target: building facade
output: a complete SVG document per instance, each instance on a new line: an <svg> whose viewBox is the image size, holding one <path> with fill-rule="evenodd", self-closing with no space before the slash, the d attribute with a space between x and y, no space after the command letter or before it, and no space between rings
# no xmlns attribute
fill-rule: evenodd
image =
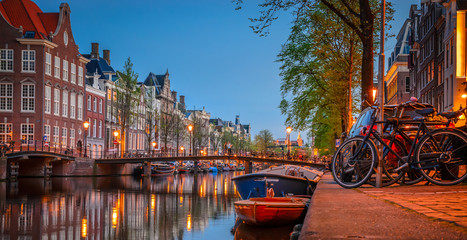
<svg viewBox="0 0 467 240"><path fill-rule="evenodd" d="M89 61L82 57L74 40L71 27L69 6L65 3L60 5L59 12L51 13L43 13L35 3L29 0L3 0L0 4L0 117L0 141L5 142L13 141L28 144L34 143L64 149L81 149L83 138L83 122L84 118L83 101L85 94L84 84L85 64Z"/></svg>

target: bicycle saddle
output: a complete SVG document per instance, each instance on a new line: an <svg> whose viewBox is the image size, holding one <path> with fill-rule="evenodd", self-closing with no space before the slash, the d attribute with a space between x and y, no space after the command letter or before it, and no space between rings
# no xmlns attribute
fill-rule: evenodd
<svg viewBox="0 0 467 240"><path fill-rule="evenodd" d="M455 111L457 112L442 112L437 114L440 115L448 119L453 119L458 117L463 113L459 112Z"/></svg>
<svg viewBox="0 0 467 240"><path fill-rule="evenodd" d="M426 116L434 113L435 112L433 108L427 108L425 109L415 110L416 113L422 115L422 116Z"/></svg>

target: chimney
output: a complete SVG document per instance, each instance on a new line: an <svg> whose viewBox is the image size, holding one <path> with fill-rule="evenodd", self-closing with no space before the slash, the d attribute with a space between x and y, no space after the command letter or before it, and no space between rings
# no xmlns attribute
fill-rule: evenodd
<svg viewBox="0 0 467 240"><path fill-rule="evenodd" d="M105 49L104 51L103 49L103 56L104 60L106 60L108 65L110 65L110 50Z"/></svg>
<svg viewBox="0 0 467 240"><path fill-rule="evenodd" d="M175 102L177 99L177 92L176 91L172 91L172 97Z"/></svg>
<svg viewBox="0 0 467 240"><path fill-rule="evenodd" d="M185 105L185 96L184 95L180 95L180 102L184 107Z"/></svg>
<svg viewBox="0 0 467 240"><path fill-rule="evenodd" d="M92 47L91 58L97 58L98 60L99 56L99 43L92 43Z"/></svg>

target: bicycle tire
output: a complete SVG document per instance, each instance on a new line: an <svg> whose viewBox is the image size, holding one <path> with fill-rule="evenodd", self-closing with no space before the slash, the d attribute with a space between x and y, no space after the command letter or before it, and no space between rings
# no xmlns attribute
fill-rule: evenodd
<svg viewBox="0 0 467 240"><path fill-rule="evenodd" d="M337 150L333 157L331 164L331 170L335 181L341 186L345 188L356 188L366 183L371 176L374 170L378 156L375 145L371 139L367 139L364 143L364 136L356 136L345 141ZM355 155L355 151L362 145L362 150Z"/></svg>
<svg viewBox="0 0 467 240"><path fill-rule="evenodd" d="M395 183L401 179L407 171L404 169L400 170L397 172L391 171L400 167L403 163L398 160L396 156L387 149L383 157L383 164L382 187L389 186ZM403 143L399 139L394 139L393 145L391 146L395 152L402 157L407 156L408 154ZM376 176L369 179L368 183L374 186L376 185ZM394 148L395 145L395 150ZM377 174L372 174L375 175Z"/></svg>
<svg viewBox="0 0 467 240"><path fill-rule="evenodd" d="M415 166L420 169L421 174L430 182L434 184L446 186L450 185L454 185L464 181L467 177L467 137L463 132L453 129L438 129L422 137L417 145L415 152Z"/></svg>

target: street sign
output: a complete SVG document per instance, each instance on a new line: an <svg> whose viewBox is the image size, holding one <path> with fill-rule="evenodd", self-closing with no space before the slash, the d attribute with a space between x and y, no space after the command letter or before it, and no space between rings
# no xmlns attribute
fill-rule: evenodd
<svg viewBox="0 0 467 240"><path fill-rule="evenodd" d="M43 141L46 142L47 140L47 136L43 136Z"/></svg>
<svg viewBox="0 0 467 240"><path fill-rule="evenodd" d="M116 146L118 144L118 140L114 140L113 142Z"/></svg>
<svg viewBox="0 0 467 240"><path fill-rule="evenodd" d="M49 147L49 142L45 142L44 145L44 147Z"/></svg>

